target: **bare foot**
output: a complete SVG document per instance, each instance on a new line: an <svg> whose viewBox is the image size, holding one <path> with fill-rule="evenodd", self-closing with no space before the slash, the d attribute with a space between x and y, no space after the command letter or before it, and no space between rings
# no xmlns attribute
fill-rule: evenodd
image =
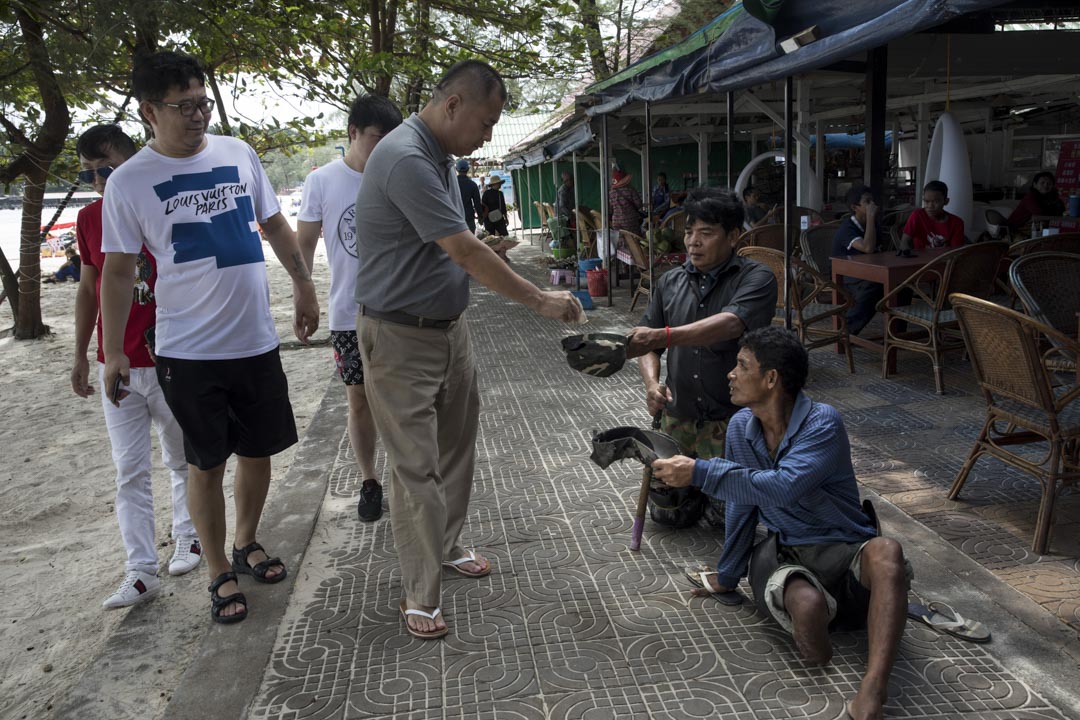
<svg viewBox="0 0 1080 720"><path fill-rule="evenodd" d="M848 702L846 707L848 716L853 720L884 720L884 704L888 695L884 692L873 692L861 687L855 698Z"/></svg>
<svg viewBox="0 0 1080 720"><path fill-rule="evenodd" d="M695 588L691 589L691 595L695 597L707 597L714 593L727 593L733 589L722 586L718 582L718 577L716 573L709 573L706 578L707 582L707 587Z"/></svg>
<svg viewBox="0 0 1080 720"><path fill-rule="evenodd" d="M490 562L484 557L480 555L475 555L475 561L467 561L457 566L469 574L477 574L487 572L490 568Z"/></svg>
<svg viewBox="0 0 1080 720"><path fill-rule="evenodd" d="M433 619L416 615L406 615L406 622L409 627L414 630L423 633L428 633L448 629L441 612ZM437 609L434 607L424 606L407 599L406 602L406 609L411 609L420 610L431 615Z"/></svg>

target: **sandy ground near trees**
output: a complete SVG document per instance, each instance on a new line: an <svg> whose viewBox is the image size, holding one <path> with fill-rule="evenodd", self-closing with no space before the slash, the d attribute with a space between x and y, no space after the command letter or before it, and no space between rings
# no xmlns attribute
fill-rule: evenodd
<svg viewBox="0 0 1080 720"><path fill-rule="evenodd" d="M33 342L0 338L0 538L4 538L0 566L5 581L0 584L0 718L51 718L85 674L94 672L94 660L128 610L103 611L100 604L122 580L124 552L114 513L115 474L98 394L84 400L72 393L69 377L74 351L73 317L76 285L43 285L41 310L53 334ZM206 565L183 577L172 578L164 571L172 552L169 480L154 436L153 484L163 591L150 605L161 608L162 622L148 642L167 647L171 664L145 669L147 676L132 678L131 692L140 694L143 718L159 717L209 621ZM292 334L292 284L268 246L264 244L270 282L272 310L282 343L282 358L299 433L302 437L327 388L334 368L329 344L301 349ZM322 315L315 341L327 340L326 307L329 274L321 244L314 268ZM296 447L274 457L274 478L285 477ZM232 528L231 477L235 463L229 462L225 485ZM10 327L10 308L0 305L0 326ZM91 354L93 384L98 388ZM273 485L267 506L275 501Z"/></svg>

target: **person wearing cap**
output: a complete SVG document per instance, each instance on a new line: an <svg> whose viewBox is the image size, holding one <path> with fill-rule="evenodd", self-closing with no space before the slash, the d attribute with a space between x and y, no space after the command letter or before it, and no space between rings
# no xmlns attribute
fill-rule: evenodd
<svg viewBox="0 0 1080 720"><path fill-rule="evenodd" d="M434 88L427 104L384 138L370 155L356 202L359 259L356 298L360 307L357 327L370 406L387 454L391 500L390 513L404 596L398 605L408 633L429 640L449 633L440 608L443 569L474 579L490 574L492 565L482 554L464 548L461 540L473 483L480 405L477 375L468 324L460 321L469 304L469 277L497 293L526 306L545 317L573 323L584 315L580 304L570 292L545 292L510 269L465 223L450 155L469 156L489 141L508 97L505 83L497 71L479 60L464 60L452 66Z"/></svg>
<svg viewBox="0 0 1080 720"><path fill-rule="evenodd" d="M491 174L481 200L481 209L484 226L488 233L494 235L505 236L509 235L505 199L501 187L504 181L499 175Z"/></svg>
<svg viewBox="0 0 1080 720"><path fill-rule="evenodd" d="M651 416L662 413L661 430L675 438L688 454L701 458L723 457L728 419L739 409L731 401L726 377L735 365L739 339L745 331L771 324L778 294L775 277L767 267L736 255L733 250L744 221L744 207L739 197L730 190L702 186L690 190L683 205L686 214L685 241L688 257L686 264L668 271L658 279L648 307L639 324L631 330L627 358L639 357L639 368L645 387L646 408ZM716 527L724 524L719 505L705 510L707 519ZM668 375L663 385L660 381L660 358L666 352ZM665 514L655 506L650 508L654 521L666 522Z"/></svg>
<svg viewBox="0 0 1080 720"><path fill-rule="evenodd" d="M476 220L482 217L482 205L480 191L476 184L469 176L470 165L468 159L460 158L455 165L458 173L457 179L461 195L463 211L466 223L471 231L475 233L476 229Z"/></svg>

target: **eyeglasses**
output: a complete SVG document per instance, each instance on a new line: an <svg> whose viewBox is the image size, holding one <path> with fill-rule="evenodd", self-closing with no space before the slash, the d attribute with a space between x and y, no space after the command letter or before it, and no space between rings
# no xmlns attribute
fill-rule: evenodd
<svg viewBox="0 0 1080 720"><path fill-rule="evenodd" d="M77 177L79 182L86 184L92 184L97 176L103 179L107 179L114 171L115 168L106 166L90 170L83 170L78 173Z"/></svg>
<svg viewBox="0 0 1080 720"><path fill-rule="evenodd" d="M203 114L211 114L215 105L215 101L205 97L196 102L188 100L178 103L171 103L159 101L150 101L157 105L167 106L178 110L183 117L191 117L195 114L196 109Z"/></svg>

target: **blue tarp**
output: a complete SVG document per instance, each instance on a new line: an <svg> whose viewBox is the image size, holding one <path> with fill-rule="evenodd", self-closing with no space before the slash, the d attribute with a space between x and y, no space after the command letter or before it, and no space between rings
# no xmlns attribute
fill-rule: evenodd
<svg viewBox="0 0 1080 720"><path fill-rule="evenodd" d="M822 68L893 40L943 23L957 16L980 11L1004 4L1006 0L820 0L812 2L787 2L771 27L744 12L740 4L719 17L731 20L726 30L706 47L680 55L676 47L657 54L671 58L657 64L655 56L641 60L642 72L613 84L608 81L591 86L584 93L598 101L586 110L590 116L609 114L632 102L664 100L703 93L717 93L746 88ZM787 55L781 49L778 42L814 25L818 27L820 39ZM733 19L728 15L733 12L739 13Z"/></svg>

